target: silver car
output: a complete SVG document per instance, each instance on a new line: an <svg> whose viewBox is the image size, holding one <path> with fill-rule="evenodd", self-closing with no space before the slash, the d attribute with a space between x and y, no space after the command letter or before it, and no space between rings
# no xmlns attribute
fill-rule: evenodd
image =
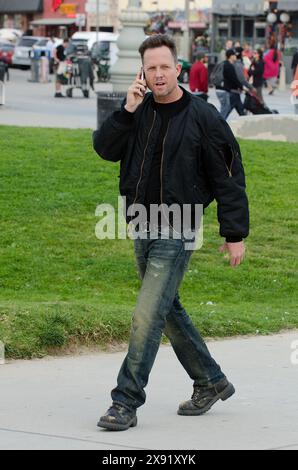
<svg viewBox="0 0 298 470"><path fill-rule="evenodd" d="M37 43L40 39L43 39L41 37L33 36L22 36L16 45L14 53L12 60L12 62L15 67L26 68L30 67L31 63L31 61L30 57L33 45Z"/></svg>

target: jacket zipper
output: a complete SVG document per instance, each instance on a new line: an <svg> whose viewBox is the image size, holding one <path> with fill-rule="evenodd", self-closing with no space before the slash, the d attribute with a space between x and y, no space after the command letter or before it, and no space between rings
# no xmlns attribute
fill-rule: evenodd
<svg viewBox="0 0 298 470"><path fill-rule="evenodd" d="M170 125L170 121L172 120L169 120L165 136L163 140L162 153L160 171L160 181L161 185L160 194L160 198L163 212L164 214L163 200L163 169L164 151L165 143L168 133L168 132ZM167 219L165 213L164 215L166 220L166 221L176 234L177 233L178 233L170 223L171 222Z"/></svg>
<svg viewBox="0 0 298 470"><path fill-rule="evenodd" d="M160 194L161 204L163 204L163 179L162 175L163 171L164 150L165 142L167 137L168 131L169 130L170 120L169 120L166 132L163 140L162 151L161 163L160 170L160 181L161 185Z"/></svg>
<svg viewBox="0 0 298 470"><path fill-rule="evenodd" d="M146 153L149 142L150 136L154 126L156 117L156 112L154 109L154 116L153 120L152 125L149 132L144 152L143 160L141 166L140 175L139 179L137 183L135 197L133 202L133 206L134 205L137 199L139 186L140 183L142 178L144 164L146 156Z"/></svg>
<svg viewBox="0 0 298 470"><path fill-rule="evenodd" d="M234 160L235 155L233 150L231 146L230 149L231 147L232 157L231 163L229 168L228 166L225 159L223 151L221 150L218 152L222 155L224 163L228 172L228 176L230 177L234 176L232 174L232 168Z"/></svg>

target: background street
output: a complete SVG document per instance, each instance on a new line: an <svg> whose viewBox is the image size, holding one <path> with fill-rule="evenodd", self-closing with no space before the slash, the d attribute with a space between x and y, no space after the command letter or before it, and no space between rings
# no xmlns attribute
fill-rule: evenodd
<svg viewBox="0 0 298 470"><path fill-rule="evenodd" d="M5 106L0 106L0 124L41 127L87 128L95 129L96 125L96 94L91 90L89 99L84 99L81 90L75 89L73 98L58 99L54 97L54 76L51 77L52 82L46 84L29 82L30 76L30 71L24 71L16 69L10 69L10 81L6 83L6 102ZM289 88L285 91L281 91L277 90L275 95L269 97L265 88L264 91L264 97L268 106L273 109L277 109L281 114L294 114L294 108L290 100L291 92ZM96 91L111 91L112 89L110 84L101 83L95 85ZM209 102L218 107L219 103L215 95L215 89L210 89L209 93L210 97ZM229 120L238 119L238 114L234 111L230 114Z"/></svg>

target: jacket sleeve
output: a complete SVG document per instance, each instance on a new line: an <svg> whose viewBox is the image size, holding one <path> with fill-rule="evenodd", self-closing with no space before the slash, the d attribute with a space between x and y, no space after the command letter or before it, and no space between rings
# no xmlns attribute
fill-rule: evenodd
<svg viewBox="0 0 298 470"><path fill-rule="evenodd" d="M246 79L244 75L243 69L241 64L237 62L236 61L235 68L237 78L243 87L244 86L252 91L253 87Z"/></svg>
<svg viewBox="0 0 298 470"><path fill-rule="evenodd" d="M93 132L93 146L98 155L104 159L115 162L119 161L125 155L129 139L134 127L134 115L125 110L122 105L121 111L114 112L102 125L100 129Z"/></svg>
<svg viewBox="0 0 298 470"><path fill-rule="evenodd" d="M208 111L204 114L203 145L202 152L205 171L208 181L217 202L217 216L220 227L219 231L221 236L227 239L239 239L247 237L249 233L249 214L248 201L245 189L246 188L245 177L240 148L229 126L213 106L209 104Z"/></svg>

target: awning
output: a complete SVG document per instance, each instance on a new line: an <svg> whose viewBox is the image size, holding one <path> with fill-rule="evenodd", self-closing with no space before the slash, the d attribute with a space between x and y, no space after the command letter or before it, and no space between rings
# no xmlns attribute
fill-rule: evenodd
<svg viewBox="0 0 298 470"><path fill-rule="evenodd" d="M42 0L21 0L23 1L17 0L0 0L0 13L4 14L21 13L25 13L38 12L42 11L43 7L43 3Z"/></svg>
<svg viewBox="0 0 298 470"><path fill-rule="evenodd" d="M297 0L279 0L278 3L278 8L279 10L292 11L298 11L298 4Z"/></svg>
<svg viewBox="0 0 298 470"><path fill-rule="evenodd" d="M235 15L251 16L264 15L264 0L224 0L226 1L218 0L213 0L212 5L212 12L218 14L226 16Z"/></svg>
<svg viewBox="0 0 298 470"><path fill-rule="evenodd" d="M44 19L35 20L29 23L33 26L51 26L68 25L75 24L76 20L77 19L71 18L42 18Z"/></svg>

